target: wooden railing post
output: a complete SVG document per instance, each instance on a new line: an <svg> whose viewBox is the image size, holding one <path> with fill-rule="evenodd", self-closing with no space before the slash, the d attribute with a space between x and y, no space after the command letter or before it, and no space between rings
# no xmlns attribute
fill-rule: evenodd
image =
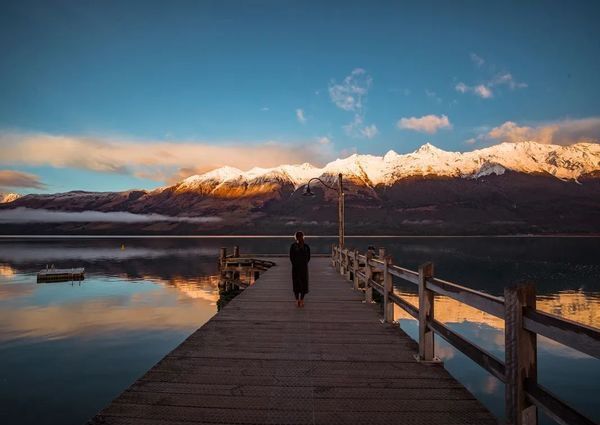
<svg viewBox="0 0 600 425"><path fill-rule="evenodd" d="M233 255L236 259L237 258L240 256L240 251L239 246L234 246L233 249Z"/></svg>
<svg viewBox="0 0 600 425"><path fill-rule="evenodd" d="M221 271L225 263L227 252L227 248L223 247L221 247L219 253L219 270Z"/></svg>
<svg viewBox="0 0 600 425"><path fill-rule="evenodd" d="M371 303L373 299L372 294L373 289L370 283L373 276L373 272L372 267L369 263L373 257L373 253L370 249L366 254L365 267L365 274L366 278L365 285L365 303Z"/></svg>
<svg viewBox="0 0 600 425"><path fill-rule="evenodd" d="M333 243L331 246L331 261L332 267L336 268L335 267L335 246Z"/></svg>
<svg viewBox="0 0 600 425"><path fill-rule="evenodd" d="M347 251L344 247L342 250L341 248L341 258L340 275L344 276L346 272L347 266Z"/></svg>
<svg viewBox="0 0 600 425"><path fill-rule="evenodd" d="M359 287L359 279L358 275L359 267L358 251L354 249L353 254L353 287L356 291Z"/></svg>
<svg viewBox="0 0 600 425"><path fill-rule="evenodd" d="M350 250L346 249L346 270L345 277L347 280L351 280L352 272L351 258L352 258Z"/></svg>
<svg viewBox="0 0 600 425"><path fill-rule="evenodd" d="M529 402L526 396L525 385L526 379L535 384L537 380L537 335L525 329L523 325L523 311L525 307L536 308L536 293L534 284L525 284L504 289L505 309L505 358L506 374L505 397L505 412L508 425L537 425L537 414L536 407Z"/></svg>
<svg viewBox="0 0 600 425"><path fill-rule="evenodd" d="M419 294L419 359L423 361L434 361L434 332L427 327L427 322L434 318L434 293L426 288L426 279L433 277L434 268L433 263L429 262L419 266L419 284L418 288Z"/></svg>
<svg viewBox="0 0 600 425"><path fill-rule="evenodd" d="M392 323L394 320L394 303L390 301L389 295L393 292L393 285L392 276L389 269L392 264L392 260L390 256L386 256L384 259L383 284L384 290L384 322L388 323Z"/></svg>
<svg viewBox="0 0 600 425"><path fill-rule="evenodd" d="M338 270L338 248L335 244L333 247L333 265L336 271Z"/></svg>

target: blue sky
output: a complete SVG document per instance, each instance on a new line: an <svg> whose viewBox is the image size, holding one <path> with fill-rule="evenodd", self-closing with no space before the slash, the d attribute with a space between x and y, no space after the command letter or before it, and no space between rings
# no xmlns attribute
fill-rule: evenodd
<svg viewBox="0 0 600 425"><path fill-rule="evenodd" d="M188 174L226 164L247 168L252 164L267 166L281 160L323 162L352 152L380 154L392 149L403 154L428 141L445 150L469 150L520 137L537 138L547 127L560 126L565 131L541 142L568 143L600 137L600 29L600 6L598 2L525 2L271 1L71 1L2 1L0 11L0 190L29 192L73 190L120 190L135 187L152 188ZM77 154L89 158L78 162Z"/></svg>

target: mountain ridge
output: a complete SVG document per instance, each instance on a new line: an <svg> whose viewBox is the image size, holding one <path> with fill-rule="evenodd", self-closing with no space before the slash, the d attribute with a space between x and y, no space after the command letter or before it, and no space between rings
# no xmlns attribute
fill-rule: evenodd
<svg viewBox="0 0 600 425"><path fill-rule="evenodd" d="M296 226L318 233L332 233L337 227L337 193L316 183L312 187L315 197L302 197L303 186L313 177L319 177L330 185L336 185L338 172L344 175L347 223L352 232L362 233L433 234L600 233L600 145L587 143L569 146L543 145L532 142L504 144L465 153L447 152L428 144L407 155L389 151L383 156L357 154L317 167L307 163L266 168L256 167L246 171L231 167L223 167L189 177L175 184L151 190L132 190L120 192L94 192L76 191L54 194L26 195L9 203L0 204L0 210L18 208L71 212L99 211L104 212L124 211L135 214L158 214L173 217L173 223L164 222L148 225L126 225L89 223L53 224L1 224L1 233L57 232L108 233L115 231L172 234L197 233L260 233L269 234L286 232ZM184 217L218 217L219 221L193 224L175 220Z"/></svg>
<svg viewBox="0 0 600 425"><path fill-rule="evenodd" d="M595 172L600 170L600 145L593 143L580 143L568 146L554 145L545 145L533 142L507 143L463 153L445 151L427 143L411 153L399 154L392 150L382 156L353 154L345 158L332 161L320 168L307 163L295 165L285 164L270 168L253 168L247 171L227 166L215 169L203 174L191 176L176 185L183 189L191 190L217 178L222 182L237 180L248 182L271 175L286 178L297 188L307 183L310 178L341 174L361 180L368 186L391 185L403 178L418 176L435 176L469 178L476 178L493 173L502 173L507 169L528 174L546 173L560 179L577 180L580 176Z"/></svg>

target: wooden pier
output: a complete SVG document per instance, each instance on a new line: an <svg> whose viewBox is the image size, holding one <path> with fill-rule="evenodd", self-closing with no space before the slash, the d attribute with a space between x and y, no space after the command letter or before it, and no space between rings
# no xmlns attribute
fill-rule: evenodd
<svg viewBox="0 0 600 425"><path fill-rule="evenodd" d="M507 423L529 425L537 422L536 407L542 408L560 423L594 423L567 406L536 383L534 331L597 356L600 343L598 330L576 324L536 311L531 299L531 290L509 289L507 301L448 282L433 277L433 264L424 265L418 272L394 266L384 252L366 254L334 248L332 256L312 258L310 265L310 290L304 308L296 308L291 288L289 260L284 257L262 258L277 264L260 274L260 279L231 301L227 306L158 363L89 422L94 425L105 424L353 424L498 424L497 420L435 359L433 333L440 335L507 385ZM507 362L503 362L455 333L434 318L434 291L503 317L510 328L507 332ZM414 342L393 321L393 304L399 305L419 320L419 343ZM393 292L392 279L396 277L419 285L420 306L412 306ZM238 251L233 257L221 252L220 264L233 270L243 263ZM382 294L383 318L380 306L371 302L375 291Z"/></svg>

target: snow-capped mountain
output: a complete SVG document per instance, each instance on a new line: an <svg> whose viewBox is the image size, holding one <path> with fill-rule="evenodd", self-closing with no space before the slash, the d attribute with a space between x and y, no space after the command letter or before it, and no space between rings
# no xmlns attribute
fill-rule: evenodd
<svg viewBox="0 0 600 425"><path fill-rule="evenodd" d="M0 193L0 204L8 203L12 202L21 197L22 196L16 193Z"/></svg>
<svg viewBox="0 0 600 425"><path fill-rule="evenodd" d="M149 191L99 192L76 191L59 194L27 195L1 206L0 210L8 208L27 208L60 211L125 211L137 214L160 214L169 216L220 217L219 222L211 221L204 225L180 222L153 224L144 227L140 232L184 233L204 232L284 233L297 226L309 231L335 233L337 226L337 194L331 190L325 190L318 184L314 185L315 198L301 197L303 185L316 176L334 186L339 173L343 173L346 196L346 215L350 233L428 234L535 233L600 233L600 144L589 143L561 146L525 142L502 144L469 152L446 152L427 143L412 153L401 154L391 151L382 156L356 154L318 167L307 163L266 168L256 167L246 171L231 167L221 167L203 174L191 176L176 184ZM46 223L35 226L30 224L19 227L2 224L2 232L118 232L120 228L114 224L65 224L56 229ZM132 225L123 225L121 232L131 233Z"/></svg>
<svg viewBox="0 0 600 425"><path fill-rule="evenodd" d="M309 164L293 165L283 165L272 168L254 168L246 172L232 167L222 167L203 174L189 177L176 186L176 191L195 191L205 194L239 195L238 191L231 192L231 188L243 185L247 188L255 187L266 190L273 187L271 183L288 183L298 188L314 177L333 177L340 173L354 182L372 187L379 185L389 186L404 178L419 176L424 177L442 177L477 178L493 174L502 174L507 170L529 174L546 174L561 179L574 180L584 175L600 171L600 144L590 143L581 143L569 146L547 145L530 142L505 143L482 149L463 153L443 151L430 144L425 144L415 151L407 154L399 154L391 150L383 156L364 155L355 154L343 159L338 159L320 168Z"/></svg>

